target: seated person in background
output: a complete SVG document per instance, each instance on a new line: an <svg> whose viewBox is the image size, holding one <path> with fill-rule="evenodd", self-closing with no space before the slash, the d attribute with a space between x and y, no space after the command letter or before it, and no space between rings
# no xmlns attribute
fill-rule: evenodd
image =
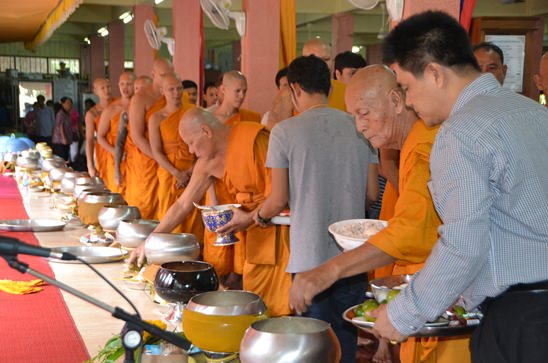
<svg viewBox="0 0 548 363"><path fill-rule="evenodd" d="M474 55L480 67L482 73L492 73L502 86L503 86L507 71L507 65L504 64L504 55L502 50L496 44L489 42L484 42L476 45L473 48Z"/></svg>
<svg viewBox="0 0 548 363"><path fill-rule="evenodd" d="M242 121L261 122L261 115L253 111L241 108L247 92L247 81L244 75L238 71L227 71L222 78L222 83L219 89L223 97L220 104L217 106L213 106L210 110L221 122L228 125L232 125Z"/></svg>
<svg viewBox="0 0 548 363"><path fill-rule="evenodd" d="M345 84L348 84L352 76L361 68L365 67L367 64L364 58L360 54L354 53L350 51L346 51L338 54L335 58L334 65L334 79Z"/></svg>
<svg viewBox="0 0 548 363"><path fill-rule="evenodd" d="M195 105L197 104L198 96L198 87L196 83L194 81L190 80L183 80L182 83L184 97L188 98L188 103Z"/></svg>

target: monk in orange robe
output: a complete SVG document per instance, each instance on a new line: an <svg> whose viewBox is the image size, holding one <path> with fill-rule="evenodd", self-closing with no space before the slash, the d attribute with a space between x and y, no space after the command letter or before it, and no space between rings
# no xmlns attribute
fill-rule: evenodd
<svg viewBox="0 0 548 363"><path fill-rule="evenodd" d="M213 180L222 180L230 194L235 195L231 203L243 202L242 210L235 210L232 222L226 226L232 230L246 230L253 222L251 216L254 207L265 198L265 191L270 190L269 182L270 178L265 163L269 133L263 126L257 123L241 122L231 127L220 123L210 112L197 108L193 108L185 113L180 125L180 133L189 148L198 158L189 183L183 194L168 212L156 230L169 231L193 209L192 203L200 200L206 192ZM289 254L287 238L288 234L287 227L271 226L265 229L252 227L246 231L246 258L243 273L244 288L254 292L262 297L273 316L289 314L288 294L292 276L285 272ZM133 252L131 259L143 258L143 249L141 246Z"/></svg>
<svg viewBox="0 0 548 363"><path fill-rule="evenodd" d="M350 252L335 257L319 267L296 276L291 289L291 302L297 311L303 311L315 295L322 291L341 278L357 274L395 262L399 273L414 273L419 269L430 253L438 237L437 230L441 222L435 210L427 184L430 177L429 166L430 151L438 128L427 128L411 109L406 108L403 91L397 86L396 78L392 71L381 65L375 65L362 69L356 73L347 87L346 101L349 109L356 118L356 127L375 147L401 149L399 181L399 196L395 206L394 215L388 222L388 226L374 236L369 238L368 242ZM469 339L430 339L410 339L401 345L401 362L470 362Z"/></svg>
<svg viewBox="0 0 548 363"><path fill-rule="evenodd" d="M119 185L115 181L115 164L114 160L117 135L121 118L124 113L126 118L130 100L134 93L134 83L135 77L132 72L123 72L119 78L118 86L120 91L121 97L113 102L102 112L97 133L97 141L102 146L105 151L105 172L103 177L105 185L113 192L124 194L125 184ZM120 171L122 175L125 175L125 162Z"/></svg>
<svg viewBox="0 0 548 363"><path fill-rule="evenodd" d="M178 133L179 123L183 114L194 106L189 104L181 104L182 86L178 78L174 75L163 76L162 87L162 94L166 101L166 106L151 116L149 124L149 139L152 152L156 161L159 165L158 170L158 218L161 219L182 193L190 178L195 156L189 152L188 147L182 140ZM195 235L200 242L203 238L203 225L199 211L195 210L187 216L183 222L172 231L178 233L190 233Z"/></svg>
<svg viewBox="0 0 548 363"><path fill-rule="evenodd" d="M217 106L212 107L210 110L219 120L221 122L228 125L233 125L239 122L244 121L261 122L261 115L253 111L240 108L244 101L247 90L247 81L244 75L238 71L230 71L223 74L222 83L219 88L223 95L222 102Z"/></svg>
<svg viewBox="0 0 548 363"><path fill-rule="evenodd" d="M138 207L144 219L155 219L157 215L158 200L157 191L158 184L157 171L158 165L154 159L148 137L148 123L152 114L165 107L166 101L160 91L163 77L174 72L171 65L166 59L159 59L154 62L152 72L152 86L143 88L133 96L129 108L129 121L128 128L129 136L126 141L127 154L126 159L126 189L125 198L128 204Z"/></svg>
<svg viewBox="0 0 548 363"><path fill-rule="evenodd" d="M106 166L105 155L105 151L100 145L96 145L95 135L98 128L101 112L109 105L112 100L112 94L110 81L104 78L96 78L93 83L93 93L99 98L99 102L86 113L85 118L85 145L88 171L91 176L97 176L104 177Z"/></svg>

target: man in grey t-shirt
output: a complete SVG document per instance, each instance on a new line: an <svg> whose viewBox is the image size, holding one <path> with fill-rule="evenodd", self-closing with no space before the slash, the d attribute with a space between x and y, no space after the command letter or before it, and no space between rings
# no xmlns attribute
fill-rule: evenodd
<svg viewBox="0 0 548 363"><path fill-rule="evenodd" d="M356 130L351 116L338 110L327 107L327 97L330 87L329 71L324 61L314 56L297 58L290 64L287 77L292 91L293 101L300 114L284 121L273 128L270 138L266 165L272 169L272 194L258 210L255 220L261 224L277 214L289 203L291 211L290 256L287 271L296 274L313 268L343 252L328 232L328 225L344 219L365 218L366 187L369 163L377 163L377 156L368 143ZM342 362L355 362L356 346L356 330L351 326L345 326L342 317L344 310L351 306L362 302L367 285L366 274L339 281L328 290L317 296L306 315L330 322L341 344L342 352Z"/></svg>

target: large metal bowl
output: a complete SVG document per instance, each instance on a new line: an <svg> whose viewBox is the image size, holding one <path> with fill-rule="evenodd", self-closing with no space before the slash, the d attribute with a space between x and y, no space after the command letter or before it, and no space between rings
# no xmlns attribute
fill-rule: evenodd
<svg viewBox="0 0 548 363"><path fill-rule="evenodd" d="M76 199L80 199L81 195L82 195L83 191L87 191L88 193L93 192L108 192L108 190L106 190L104 185L100 185L93 183L86 183L82 184L75 184L73 194Z"/></svg>
<svg viewBox="0 0 548 363"><path fill-rule="evenodd" d="M304 363L339 363L341 356L341 349L337 338L333 330L327 322L311 318L301 317L280 317L254 322L246 332L241 342L239 355L241 363L260 363L264 362L275 363L295 362Z"/></svg>
<svg viewBox="0 0 548 363"><path fill-rule="evenodd" d="M106 205L100 209L98 216L99 223L103 229L110 232L114 232L118 227L121 221L124 220L140 219L141 215L139 210L136 206L120 205Z"/></svg>
<svg viewBox="0 0 548 363"><path fill-rule="evenodd" d="M71 194L74 192L75 184L76 184L75 179L80 176L84 175L83 173L79 172L72 171L68 171L67 173L66 171L61 181L61 189L63 193L67 194Z"/></svg>
<svg viewBox="0 0 548 363"><path fill-rule="evenodd" d="M376 300L380 303L385 302L389 292L395 290L402 290L412 279L414 275L408 274L401 275L394 275L373 279L370 283L371 289Z"/></svg>
<svg viewBox="0 0 548 363"><path fill-rule="evenodd" d="M59 182L63 179L64 175L69 169L62 167L58 167L60 168L54 168L50 170L49 169L48 175L49 179L53 182Z"/></svg>
<svg viewBox="0 0 548 363"><path fill-rule="evenodd" d="M61 168L65 166L65 161L62 159L55 158L51 157L53 158L46 158L42 160L42 170L50 172L49 171L52 169L57 168Z"/></svg>
<svg viewBox="0 0 548 363"><path fill-rule="evenodd" d="M156 233L154 232L150 234L146 240L145 249L145 254L148 263L159 264L176 261L194 260L200 255L200 247L196 238L193 234L181 233Z"/></svg>
<svg viewBox="0 0 548 363"><path fill-rule="evenodd" d="M87 193L83 198L78 199L78 215L83 224L98 225L99 223L98 216L100 211L103 206L111 204L112 205L123 205L127 203L119 193L99 192Z"/></svg>
<svg viewBox="0 0 548 363"><path fill-rule="evenodd" d="M227 290L229 291L213 291L200 294L195 296L190 299L183 312L183 330L188 339L196 346L204 351L211 353L230 353L239 351L241 340L248 327L256 321L266 319L266 306L260 297L253 293L245 291Z"/></svg>
<svg viewBox="0 0 548 363"><path fill-rule="evenodd" d="M138 246L146 240L146 239L158 225L160 221L153 220L149 220L138 219L134 220L121 220L116 231L116 239L123 247L130 248L134 248Z"/></svg>

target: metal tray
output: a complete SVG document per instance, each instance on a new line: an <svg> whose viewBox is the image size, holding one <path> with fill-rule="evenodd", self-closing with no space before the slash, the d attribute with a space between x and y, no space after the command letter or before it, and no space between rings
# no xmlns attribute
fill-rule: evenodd
<svg viewBox="0 0 548 363"><path fill-rule="evenodd" d="M79 257L83 258L86 262L95 264L116 262L124 259L128 252L119 248L105 247L76 246L75 246L68 247L62 247L52 248L52 251L57 252L67 252ZM50 262L65 263L80 263L80 261L67 261L50 258Z"/></svg>
<svg viewBox="0 0 548 363"><path fill-rule="evenodd" d="M417 337L449 337L456 336L471 335L473 331L479 324L461 325L451 325L447 322L439 323L438 321L433 323L427 323L417 332L410 336ZM375 322L368 322L360 318L352 318L353 314L353 310L359 305L355 305L346 310L343 314L343 319L361 329L372 331Z"/></svg>
<svg viewBox="0 0 548 363"><path fill-rule="evenodd" d="M39 232L60 231L66 226L65 222L59 220L49 219L17 219L13 220L0 220L0 231L30 232Z"/></svg>

